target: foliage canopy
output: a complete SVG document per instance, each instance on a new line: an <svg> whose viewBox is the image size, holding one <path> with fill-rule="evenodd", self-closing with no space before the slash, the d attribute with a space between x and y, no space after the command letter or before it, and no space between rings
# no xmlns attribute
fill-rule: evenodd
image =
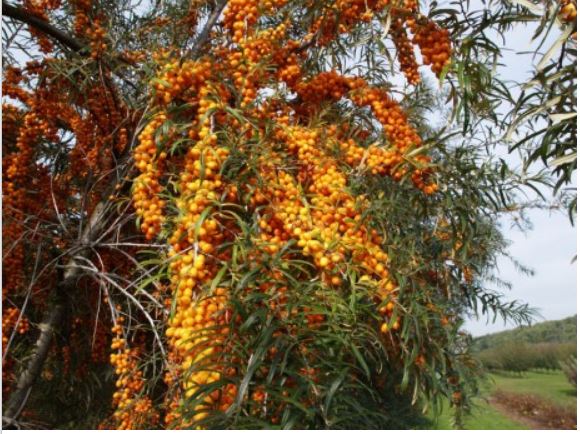
<svg viewBox="0 0 580 434"><path fill-rule="evenodd" d="M523 195L551 184L557 191L570 182L575 161L575 1L549 2L543 9L528 2L489 1L480 6L469 1L423 4L414 0L319 1L265 0L138 2L127 0L27 0L3 5L3 251L3 426L156 428L405 428L421 426L420 410L452 401L459 422L477 388L478 363L469 354L469 336L460 330L464 318L474 312L529 322L531 310L488 288L498 257L507 253L498 218L539 204ZM537 38L562 34L538 64L536 77L516 95L493 71L504 51L487 33L531 22L538 27ZM526 166L539 159L554 166L556 183L543 172L515 171L493 152L516 136L512 149L526 149ZM417 53L428 68L418 68ZM573 219L575 203L568 199Z"/></svg>

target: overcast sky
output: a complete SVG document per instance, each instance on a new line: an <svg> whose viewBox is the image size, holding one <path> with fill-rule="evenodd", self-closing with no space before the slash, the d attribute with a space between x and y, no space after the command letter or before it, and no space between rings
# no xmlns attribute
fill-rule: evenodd
<svg viewBox="0 0 580 434"><path fill-rule="evenodd" d="M564 214L537 210L529 213L535 228L525 234L517 229L511 228L507 221L502 224L504 235L513 242L509 251L517 260L535 271L535 276L526 276L517 271L509 260L500 260L498 275L501 279L511 282L514 287L506 293L506 297L527 302L530 306L538 308L543 318L538 318L538 321L560 319L577 313L576 283L577 279L577 265L570 262L577 252L576 231ZM485 318L478 321L467 321L464 328L476 336L512 328L513 324L504 324L500 319L494 324L486 324Z"/></svg>
<svg viewBox="0 0 580 434"><path fill-rule="evenodd" d="M541 316L536 321L560 319L577 313L577 263L571 263L577 251L577 239L576 228L571 225L567 216L560 212L534 210L528 214L534 228L524 234L507 220L501 222L503 233L512 243L509 249L510 254L522 264L535 270L535 276L527 276L517 271L508 259L499 261L498 277L513 284L512 290L506 292L506 298L521 300L538 309ZM534 49L536 42L531 43L533 27L520 26L506 35L507 45L514 52L508 52L503 60L505 66L499 71L502 76L518 81L529 77L533 69L533 60L531 56L516 53ZM467 321L465 328L475 336L513 328L514 324L505 324L499 319L495 324L489 323L483 318L478 321L474 320ZM518 162L517 158L512 157L509 161ZM444 7L445 0L439 4ZM546 49L551 45L547 42Z"/></svg>

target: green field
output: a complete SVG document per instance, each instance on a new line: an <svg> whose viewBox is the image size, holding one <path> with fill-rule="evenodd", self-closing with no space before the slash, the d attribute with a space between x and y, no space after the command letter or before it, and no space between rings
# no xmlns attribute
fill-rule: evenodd
<svg viewBox="0 0 580 434"><path fill-rule="evenodd" d="M476 408L473 409L472 414L466 417L465 422L465 428L472 430L481 429L494 430L505 429L509 430L522 429L526 429L526 427L519 423L508 418L496 410L482 399L476 400ZM434 429L443 430L448 430L453 429L452 422L452 412L450 408L446 408L435 422Z"/></svg>
<svg viewBox="0 0 580 434"><path fill-rule="evenodd" d="M491 387L515 393L530 394L536 395L553 403L560 406L571 406L576 407L577 398L576 391L565 378L564 374L560 371L552 372L528 372L522 377L515 376L508 374L496 374L492 376L494 383Z"/></svg>
<svg viewBox="0 0 580 434"><path fill-rule="evenodd" d="M498 374L490 375L488 384L484 385L484 396L475 401L476 406L470 415L465 418L465 429L527 429L519 422L513 420L501 413L485 400L485 396L490 394L499 389L508 392L535 395L555 405L576 408L576 389L570 385L561 371L554 372L529 372L522 376L516 376L509 374ZM435 429L452 429L451 419L452 415L451 409L447 408L435 421Z"/></svg>

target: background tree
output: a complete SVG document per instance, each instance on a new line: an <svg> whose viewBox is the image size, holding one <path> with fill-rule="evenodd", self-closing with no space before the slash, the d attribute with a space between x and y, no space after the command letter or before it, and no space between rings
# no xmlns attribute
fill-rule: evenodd
<svg viewBox="0 0 580 434"><path fill-rule="evenodd" d="M429 8L414 1L306 2L301 0L138 3L129 1L28 1L18 4L4 3L3 158L3 425L13 426L153 428L160 427L408 428L421 424L420 409L452 401L460 418L477 386L478 364L469 356L468 337L460 329L464 315L480 310L526 322L531 311L485 288L506 243L496 225L499 215L529 206L519 193L546 178L517 174L486 151L486 142L471 137L486 122L504 126L484 103L508 96L483 67L498 51L483 40L467 43L474 24L502 27L514 11L526 20L526 11L498 1L489 13L468 14L462 2L448 9ZM449 85L435 92L420 75L414 49L421 52L424 64ZM444 105L459 122L436 128L430 108ZM436 103L434 92L449 98L449 105ZM527 110L521 101L514 110Z"/></svg>

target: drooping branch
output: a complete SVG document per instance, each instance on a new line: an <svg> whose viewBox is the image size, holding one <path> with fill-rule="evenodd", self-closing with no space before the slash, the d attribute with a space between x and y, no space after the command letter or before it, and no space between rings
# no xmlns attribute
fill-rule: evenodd
<svg viewBox="0 0 580 434"><path fill-rule="evenodd" d="M27 24L44 33L70 49L77 52L85 48L85 46L71 36L56 28L49 23L37 17L20 7L13 6L2 0L2 15Z"/></svg>

